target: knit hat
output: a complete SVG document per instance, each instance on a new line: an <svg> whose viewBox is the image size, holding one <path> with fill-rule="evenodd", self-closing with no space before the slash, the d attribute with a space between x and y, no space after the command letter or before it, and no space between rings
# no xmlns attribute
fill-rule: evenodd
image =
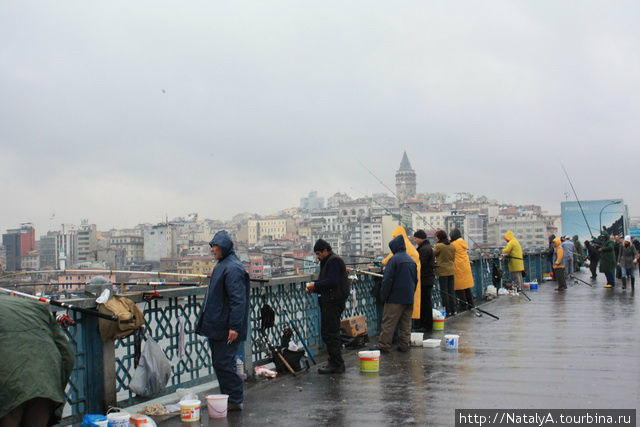
<svg viewBox="0 0 640 427"><path fill-rule="evenodd" d="M318 239L315 243L313 249L314 252L321 252L326 249L330 251L332 250L330 244L326 241L322 239Z"/></svg>
<svg viewBox="0 0 640 427"><path fill-rule="evenodd" d="M427 236L424 230L420 229L416 231L413 236L416 238L425 239L427 239Z"/></svg>

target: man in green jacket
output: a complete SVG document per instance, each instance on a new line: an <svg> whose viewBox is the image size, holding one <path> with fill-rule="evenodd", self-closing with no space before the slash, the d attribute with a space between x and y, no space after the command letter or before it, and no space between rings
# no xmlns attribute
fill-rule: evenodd
<svg viewBox="0 0 640 427"><path fill-rule="evenodd" d="M7 295L0 295L0 425L44 427L56 423L61 417L65 399L64 390L74 365L74 355L67 338L45 305Z"/></svg>
<svg viewBox="0 0 640 427"><path fill-rule="evenodd" d="M599 271L605 274L608 283L603 287L608 288L613 288L615 285L615 276L616 262L614 250L614 242L610 239L609 235L606 231L602 231L600 244L598 250L600 253L600 264Z"/></svg>

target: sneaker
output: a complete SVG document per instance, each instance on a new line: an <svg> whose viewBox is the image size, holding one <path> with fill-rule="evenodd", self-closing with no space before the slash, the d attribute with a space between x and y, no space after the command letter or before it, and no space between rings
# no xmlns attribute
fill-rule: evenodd
<svg viewBox="0 0 640 427"><path fill-rule="evenodd" d="M602 286L605 288L612 288L612 285L607 284L607 285Z"/></svg>

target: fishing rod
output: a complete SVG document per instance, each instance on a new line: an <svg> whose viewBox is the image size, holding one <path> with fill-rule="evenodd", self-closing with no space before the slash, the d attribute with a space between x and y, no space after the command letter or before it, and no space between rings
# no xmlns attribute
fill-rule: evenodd
<svg viewBox="0 0 640 427"><path fill-rule="evenodd" d="M586 224L589 232L593 240L595 238L591 231L591 228L588 222L585 214L581 205L581 203L578 197L571 180L562 162L560 164L569 183L573 192L579 207Z"/></svg>
<svg viewBox="0 0 640 427"><path fill-rule="evenodd" d="M475 306L469 308L470 312L475 310L482 313L489 315L489 316L494 318L499 321L499 317ZM468 306L469 305L466 301L462 300L456 296L452 295L445 291L440 290L442 293L457 300L459 302L463 304L463 306L467 305Z"/></svg>
<svg viewBox="0 0 640 427"><path fill-rule="evenodd" d="M576 281L581 282L589 286L590 287L594 287L591 284L581 279L570 273L569 272L568 276Z"/></svg>
<svg viewBox="0 0 640 427"><path fill-rule="evenodd" d="M37 301L42 302L46 304L57 306L70 310L79 312L90 315L99 317L107 320L114 321L119 321L118 317L114 315L109 315L95 310L78 307L73 305L48 298L40 297L25 293L0 287L0 291L1 291L12 296L19 296Z"/></svg>
<svg viewBox="0 0 640 427"><path fill-rule="evenodd" d="M136 285L145 286L201 286L203 282L158 282L151 281L147 282L115 282L111 284L115 285L134 286ZM89 282L67 282L63 283L53 282L34 282L32 283L6 284L3 286L9 286L16 288L34 286L59 286L70 285L74 286L83 285L94 285Z"/></svg>
<svg viewBox="0 0 640 427"><path fill-rule="evenodd" d="M48 270L32 271L16 273L3 276L0 276L1 279L21 274L37 274L58 273L63 275L69 273L106 273L110 275L113 274L137 274L146 275L171 276L201 278L211 278L210 274L177 273L169 272L145 271L140 271L97 269L89 269L85 270L77 269L66 269L62 270L58 269L59 270ZM256 279L250 278L251 281L260 281L263 279ZM115 284L119 284L121 282L114 282ZM158 282L158 284L163 283L167 283L165 282Z"/></svg>
<svg viewBox="0 0 640 427"><path fill-rule="evenodd" d="M399 201L398 195L363 164L359 162L361 166L381 184L395 196ZM407 205L410 211L416 215L421 220L435 231L437 231L437 229L419 213L414 210L410 205ZM482 246L477 243L467 232L466 234L470 241L476 246L477 246L483 256L490 258L490 256L487 257L484 252ZM531 300L527 294L521 289L521 292L530 302Z"/></svg>

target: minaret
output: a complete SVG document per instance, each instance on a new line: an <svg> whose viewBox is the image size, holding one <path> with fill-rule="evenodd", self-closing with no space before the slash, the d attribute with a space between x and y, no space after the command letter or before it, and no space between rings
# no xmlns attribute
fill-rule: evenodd
<svg viewBox="0 0 640 427"><path fill-rule="evenodd" d="M398 204L401 205L411 198L414 198L416 194L416 175L410 163L405 150L401 161L400 166L395 175L396 181L396 192L398 200Z"/></svg>
<svg viewBox="0 0 640 427"><path fill-rule="evenodd" d="M59 269L61 270L65 270L66 268L66 258L64 250L64 248L61 244L59 256Z"/></svg>

